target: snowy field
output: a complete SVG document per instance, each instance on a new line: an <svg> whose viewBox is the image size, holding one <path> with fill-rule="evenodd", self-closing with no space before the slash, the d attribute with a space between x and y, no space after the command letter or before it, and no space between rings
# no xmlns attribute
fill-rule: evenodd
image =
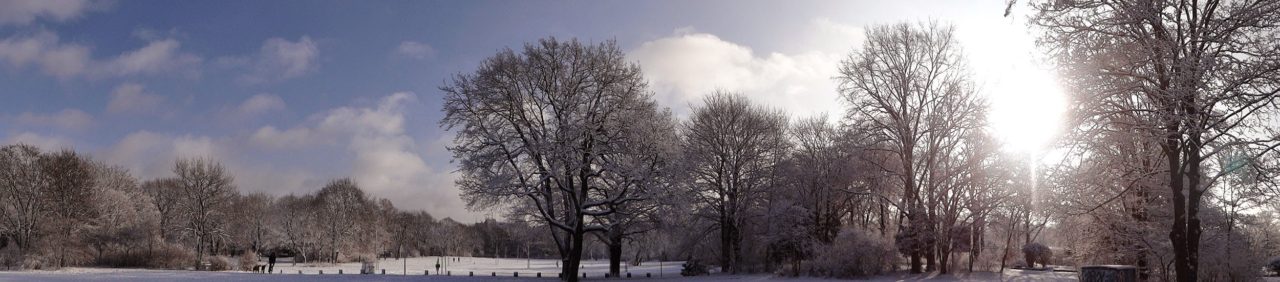
<svg viewBox="0 0 1280 282"><path fill-rule="evenodd" d="M505 277L513 277L518 272L521 277L534 277L540 272L543 277L555 277L560 272L559 261L547 259L505 259L462 257L458 258L452 257L441 258L437 257L422 257L403 260L391 259L381 259L375 271L379 273L385 268L387 274L412 275L422 275L429 270L432 275L438 275L435 265L439 260L442 266L440 271L450 276L466 276L470 275L490 277L494 276ZM276 263L276 272L288 274L319 274L322 270L324 274L336 274L340 269L344 274L359 273L360 263L327 264L315 265L282 263ZM622 276L629 272L635 277L644 277L647 273L653 277L678 276L683 261L654 262L644 262L641 266L631 266L624 264ZM608 271L608 260L584 260L580 273L585 273L590 277L603 277Z"/></svg>
<svg viewBox="0 0 1280 282"><path fill-rule="evenodd" d="M302 281L494 281L556 281L555 278L501 277L482 276L472 277L461 276L385 275L282 274L260 274L237 272L210 272L130 269L69 268L61 271L44 271L0 272L0 281L266 281L279 282ZM1024 272L1017 270L1009 270L1002 276L995 273L982 273L951 275L892 274L859 281L1076 281L1075 275L1070 273ZM776 281L797 282L820 281L841 281L841 280L806 277L795 278L766 275L712 275L710 276L690 277L668 276L661 278L633 278L624 280L661 281ZM586 280L607 280L597 276Z"/></svg>
<svg viewBox="0 0 1280 282"><path fill-rule="evenodd" d="M0 272L0 281L172 281L176 280L217 281L272 281L276 282L299 281L554 281L559 269L555 260L494 259L490 258L461 258L455 262L446 263L442 260L442 269L452 273L448 276L438 275L434 269L437 257L427 257L402 260L386 259L379 262L376 272L386 271L386 275L358 275L360 263L352 263L320 265L277 263L276 271L283 274L259 274L230 271L212 272L161 270L84 268L70 268L58 271L40 271ZM990 272L969 274L945 275L914 274L898 273L871 278L869 281L1077 281L1075 273L1009 270L1002 275ZM679 277L680 262L648 262L640 266L627 266L623 273L630 272L635 280L672 281L789 281L793 282L814 281L835 281L831 279L778 277L770 275L717 275L698 277ZM584 261L583 271L588 274L589 280L602 280L608 268L608 261L600 260ZM533 278L536 272L542 272L543 279ZM423 270L430 270L432 275L423 275ZM513 277L515 272L520 272L520 278ZM469 272L474 273L475 277L468 277ZM647 272L653 278L644 278ZM340 269L344 274L338 275Z"/></svg>

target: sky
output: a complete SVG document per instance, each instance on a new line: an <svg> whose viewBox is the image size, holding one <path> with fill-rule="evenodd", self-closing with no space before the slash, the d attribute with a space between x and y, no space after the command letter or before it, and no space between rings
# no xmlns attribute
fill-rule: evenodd
<svg viewBox="0 0 1280 282"><path fill-rule="evenodd" d="M1063 102L1052 75L1036 56L1034 38L1026 31L1024 6L1004 18L1005 0L953 1L250 1L182 1L0 0L0 144L27 143L49 150L71 148L107 163L123 166L143 180L168 176L176 158L212 157L227 167L240 191L282 195L314 192L330 180L350 176L372 196L389 199L398 207L469 222L499 215L467 211L453 184L456 168L447 149L454 135L440 127L442 94L438 89L452 75L474 71L480 61L505 48L519 49L525 43L548 37L595 42L615 40L643 70L657 101L682 117L707 94L718 89L739 92L762 104L786 110L794 118L825 115L835 123L844 113L833 79L840 61L861 47L864 28L880 24L934 22L954 25L977 82L992 105L991 124L1012 151L1037 151L1054 138Z"/></svg>

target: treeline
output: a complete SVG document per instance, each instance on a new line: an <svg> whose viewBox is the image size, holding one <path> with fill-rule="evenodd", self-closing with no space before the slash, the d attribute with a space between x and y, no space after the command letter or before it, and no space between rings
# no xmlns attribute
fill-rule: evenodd
<svg viewBox="0 0 1280 282"><path fill-rule="evenodd" d="M865 44L838 63L838 95L848 111L836 124L822 114L796 117L728 90L710 93L683 118L658 105L639 65L629 61L615 42L592 43L545 38L517 50L505 49L483 61L475 71L456 75L444 87L444 127L458 133L451 149L460 168L459 188L470 208L508 213L510 219L535 223L549 230L567 280L576 282L578 268L593 241L605 246L615 276L625 256L689 259L688 270L707 262L723 273L760 272L842 277L869 275L906 267L913 273L986 270L1066 264L1133 264L1143 277L1185 281L1246 279L1260 275L1265 256L1280 254L1277 177L1279 137L1252 115L1276 114L1278 54L1251 62L1263 67L1227 70L1221 74L1264 87L1215 89L1205 113L1188 113L1181 99L1202 89L1159 90L1149 82L1189 78L1158 72L1137 78L1078 64L1081 55L1102 66L1133 53L1144 54L1125 63L1140 66L1149 62L1143 50L1160 50L1165 45L1107 51L1119 55L1092 57L1097 45L1075 46L1074 28L1059 27L1058 6L1037 4L1051 37L1075 49L1058 54L1061 65L1083 68L1066 77L1076 102L1069 113L1067 138L1050 152L1053 157L1006 154L990 131L987 101L974 80L953 27L934 23L885 25L868 28ZM1084 12L1097 6L1081 5L1068 19L1117 16ZM1221 127L1203 128L1206 116L1226 116ZM1238 58L1225 55L1211 58L1225 65ZM1190 87L1236 83L1192 81ZM1274 16L1280 5L1249 1L1272 9ZM1248 8L1233 3L1231 13L1243 13ZM1185 122L1200 129L1180 129ZM1261 21L1259 14L1240 15Z"/></svg>
<svg viewBox="0 0 1280 282"><path fill-rule="evenodd" d="M1028 161L1002 154L986 123L986 102L979 96L950 27L902 24L871 28L867 45L839 64L841 100L851 106L839 125L824 115L800 117L752 101L740 93L720 91L708 94L683 120L657 105L640 69L611 41L590 45L576 40L541 39L518 50L503 50L483 62L475 72L456 75L442 90L445 92L443 125L458 133L452 148L462 176L458 183L471 209L494 210L510 214L510 219L533 221L550 230L568 280L576 280L579 263L593 241L606 246L612 275L618 275L623 256L687 259L716 266L722 273L780 272L799 275L850 277L898 269L898 263L909 263L911 271L941 270L945 274L966 254L967 269L1002 266L1031 241Z"/></svg>
<svg viewBox="0 0 1280 282"><path fill-rule="evenodd" d="M547 257L550 252L539 236L532 236L530 224L489 220L469 225L448 218L438 219L425 212L399 210L390 201L367 195L352 179L336 179L310 194L277 196L260 193L241 194L232 177L218 162L205 158L176 160L171 177L141 181L121 167L97 161L71 150L44 152L32 145L18 144L0 147L0 228L0 263L6 269L46 269L73 266L224 269L236 266L239 259L251 259L261 255L293 256L295 262L341 262L431 255L470 256Z"/></svg>

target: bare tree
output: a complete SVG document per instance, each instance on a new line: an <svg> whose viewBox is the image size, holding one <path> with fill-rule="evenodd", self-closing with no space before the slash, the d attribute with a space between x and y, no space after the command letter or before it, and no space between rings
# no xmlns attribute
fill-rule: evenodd
<svg viewBox="0 0 1280 282"><path fill-rule="evenodd" d="M1132 121L1132 129L1155 144L1161 158L1160 171L1169 192L1173 223L1168 235L1174 251L1174 265L1177 282L1198 280L1199 252L1202 232L1200 210L1206 194L1234 170L1207 162L1221 152L1240 152L1250 160L1274 158L1280 139L1265 117L1275 110L1280 76L1280 50L1276 35L1280 25L1280 2L1265 0L1233 1L1206 0L1202 1L1049 1L1032 4L1037 11L1032 21L1045 31L1041 42L1048 46L1074 96L1073 114L1077 117L1077 128L1087 130Z"/></svg>
<svg viewBox="0 0 1280 282"><path fill-rule="evenodd" d="M333 180L325 185L316 195L318 219L323 221L323 231L331 253L328 259L333 262L338 262L340 254L344 251L351 251L358 250L365 243L353 241L356 234L365 230L363 227L367 225L366 220L372 213L372 204L356 182L348 178ZM355 255L369 255L364 252Z"/></svg>
<svg viewBox="0 0 1280 282"><path fill-rule="evenodd" d="M613 125L623 130L619 136L603 144L609 147L600 164L600 197L610 200L607 209L615 211L609 215L591 217L591 221L603 227L607 231L594 233L606 244L610 263L609 272L610 277L620 277L624 240L633 239L638 234L650 231L657 226L659 220L655 213L671 198L676 186L683 184L682 173L676 159L680 145L676 129L678 123L668 111L657 111L656 106L649 104L647 109L640 109L630 112L631 116L618 121L626 123Z"/></svg>
<svg viewBox="0 0 1280 282"><path fill-rule="evenodd" d="M158 214L159 220L157 228L159 239L167 241L172 240L170 231L174 229L179 214L178 210L181 206L180 204L183 199L182 191L180 186L180 180L173 178L164 178L149 180L141 184L141 188L146 195L150 196L153 207Z"/></svg>
<svg viewBox="0 0 1280 282"><path fill-rule="evenodd" d="M81 244L83 240L77 237L89 219L95 215L93 202L95 183L96 179L90 162L70 150L64 150L59 152L42 156L40 161L42 173L47 179L48 189L44 194L53 217L53 223L57 232L58 267L63 267L67 266L67 250L69 246Z"/></svg>
<svg viewBox="0 0 1280 282"><path fill-rule="evenodd" d="M195 238L196 259L195 267L202 270L201 265L205 252L212 249L207 247L214 241L226 235L225 229L226 211L236 192L232 176L228 175L222 165L211 159L197 158L195 159L182 159L177 161L173 170L182 198L180 206L186 220L185 230Z"/></svg>
<svg viewBox="0 0 1280 282"><path fill-rule="evenodd" d="M601 158L609 153L607 143L621 134L629 111L645 108L653 102L638 66L627 62L620 48L612 41L596 45L584 44L575 40L561 41L552 38L526 45L520 55L508 48L483 61L475 73L455 76L451 84L441 88L445 93L443 126L458 131L454 146L450 148L459 164L462 176L457 183L468 206L474 209L489 207L509 207L508 201L520 199L519 205L533 206L536 214L551 230L563 261L562 278L576 282L585 236L588 231L604 231L603 226L588 226L588 217L613 214L610 204L634 199L630 193L613 194L606 198L596 183L600 175Z"/></svg>
<svg viewBox="0 0 1280 282"><path fill-rule="evenodd" d="M49 213L44 195L49 184L39 165L41 155L39 149L31 145L19 144L6 146L0 149L0 197L3 201L0 207L0 215L3 219L3 226L0 230L10 237L20 250L19 256L24 256L32 251L33 246L42 236L41 229L45 219Z"/></svg>
<svg viewBox="0 0 1280 282"><path fill-rule="evenodd" d="M873 148L886 151L892 157L879 165L883 170L893 174L904 190L899 205L907 219L899 228L898 243L909 256L913 274L922 271L921 258L925 259L931 270L937 255L939 234L951 227L938 226L939 207L948 201L935 196L944 196L959 183L955 177L963 175L944 166L954 164L951 154L961 153L953 145L961 144L968 131L979 130L983 125L985 104L978 98L959 45L954 37L954 27L935 24L914 25L903 23L874 27L868 30L865 45L841 63L839 80L841 97L852 106L847 118L861 129L868 130L876 137L876 142L887 146ZM946 218L955 218L956 210L943 210Z"/></svg>
<svg viewBox="0 0 1280 282"><path fill-rule="evenodd" d="M683 148L693 180L692 193L703 210L702 215L711 219L720 233L720 251L722 266L725 272L737 273L742 256L743 226L753 208L758 208L768 189L774 185L777 165L785 156L789 144L786 136L787 116L782 112L751 104L744 96L722 92L717 92L705 98L703 105L694 109L691 116L682 129L685 140Z"/></svg>

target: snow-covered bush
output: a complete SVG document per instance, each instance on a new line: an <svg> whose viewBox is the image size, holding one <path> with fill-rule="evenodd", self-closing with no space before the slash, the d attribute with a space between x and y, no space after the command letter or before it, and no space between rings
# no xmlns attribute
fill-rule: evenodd
<svg viewBox="0 0 1280 282"><path fill-rule="evenodd" d="M816 251L814 266L817 275L845 278L881 274L892 270L898 259L894 245L881 237L861 231L852 229L843 229L830 246L819 246Z"/></svg>
<svg viewBox="0 0 1280 282"><path fill-rule="evenodd" d="M1024 246L1022 249L1027 267L1034 268L1036 263L1038 263L1043 267L1047 267L1047 265L1050 261L1053 255L1051 249L1044 245L1039 243L1031 243Z"/></svg>
<svg viewBox="0 0 1280 282"><path fill-rule="evenodd" d="M208 269L204 270L215 271L223 271L231 269L231 258L224 256L212 256L206 258L208 265Z"/></svg>
<svg viewBox="0 0 1280 282"><path fill-rule="evenodd" d="M259 258L255 251L250 250L246 250L239 258L239 270L246 271L250 271L254 269L252 268L258 264Z"/></svg>

